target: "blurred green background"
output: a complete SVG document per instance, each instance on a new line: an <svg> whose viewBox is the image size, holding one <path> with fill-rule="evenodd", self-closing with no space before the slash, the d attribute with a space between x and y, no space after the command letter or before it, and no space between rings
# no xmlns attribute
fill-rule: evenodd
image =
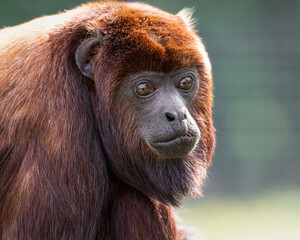
<svg viewBox="0 0 300 240"><path fill-rule="evenodd" d="M182 208L178 210L184 225L194 226L207 240L251 240L300 240L300 234L300 84L300 0L209 0L152 0L144 1L175 14L184 7L194 7L198 32L206 45L212 61L214 77L215 95L214 118L217 137L217 145L213 165L210 169L205 191L205 197L197 200L187 200ZM0 27L15 25L39 16L69 9L83 2L79 0L0 0Z"/></svg>

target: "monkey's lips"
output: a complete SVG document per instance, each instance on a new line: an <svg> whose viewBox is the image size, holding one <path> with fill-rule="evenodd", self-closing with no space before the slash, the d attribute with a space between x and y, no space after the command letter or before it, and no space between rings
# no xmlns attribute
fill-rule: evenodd
<svg viewBox="0 0 300 240"><path fill-rule="evenodd" d="M200 137L196 136L192 136L184 135L183 136L179 136L167 138L163 140L161 140L155 141L149 144L152 149L159 155L163 157L172 158L179 158L184 157L190 153L194 148L198 142Z"/></svg>

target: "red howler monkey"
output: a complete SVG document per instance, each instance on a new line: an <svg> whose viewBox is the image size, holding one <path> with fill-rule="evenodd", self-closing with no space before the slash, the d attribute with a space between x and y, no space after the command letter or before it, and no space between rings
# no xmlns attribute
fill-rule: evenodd
<svg viewBox="0 0 300 240"><path fill-rule="evenodd" d="M205 48L193 28L189 10L184 10L175 16L145 4L117 2L100 2L86 4L74 9L57 15L42 17L18 26L0 30L0 240L25 239L60 239L163 240L188 239L187 235L176 228L172 207L178 205L183 196L201 194L201 188L214 150L214 131L212 119L212 84L211 67Z"/></svg>

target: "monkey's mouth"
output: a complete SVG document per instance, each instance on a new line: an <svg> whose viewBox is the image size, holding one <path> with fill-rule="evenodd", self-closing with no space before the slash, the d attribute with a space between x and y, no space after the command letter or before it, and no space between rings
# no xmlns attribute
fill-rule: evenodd
<svg viewBox="0 0 300 240"><path fill-rule="evenodd" d="M194 136L190 136L184 135L186 136L178 136L163 140L154 142L155 145L158 145L171 144L175 143L179 141L187 141L193 138L198 138Z"/></svg>
<svg viewBox="0 0 300 240"><path fill-rule="evenodd" d="M185 135L181 136L179 136L167 138L162 140L156 141L149 144L150 146L158 155L169 158L175 158L184 157L190 153L194 148L198 142L199 140L199 136Z"/></svg>

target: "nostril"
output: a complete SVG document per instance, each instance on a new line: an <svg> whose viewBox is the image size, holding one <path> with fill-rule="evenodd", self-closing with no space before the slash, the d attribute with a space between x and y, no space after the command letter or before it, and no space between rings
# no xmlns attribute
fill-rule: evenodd
<svg viewBox="0 0 300 240"><path fill-rule="evenodd" d="M173 122L175 120L175 116L172 114L168 112L165 114L165 115L167 119L169 122Z"/></svg>
<svg viewBox="0 0 300 240"><path fill-rule="evenodd" d="M184 113L183 118L183 120L187 119L186 113Z"/></svg>

